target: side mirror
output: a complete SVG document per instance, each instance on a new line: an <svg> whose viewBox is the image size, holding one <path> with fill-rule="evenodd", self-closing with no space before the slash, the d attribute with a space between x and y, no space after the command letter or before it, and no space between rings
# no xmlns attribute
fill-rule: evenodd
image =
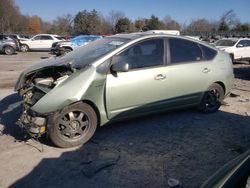
<svg viewBox="0 0 250 188"><path fill-rule="evenodd" d="M237 44L236 47L241 48L239 47L243 47L243 44Z"/></svg>
<svg viewBox="0 0 250 188"><path fill-rule="evenodd" d="M127 62L121 61L123 62L118 62L114 64L111 66L111 70L114 72L128 72L129 68L129 64Z"/></svg>

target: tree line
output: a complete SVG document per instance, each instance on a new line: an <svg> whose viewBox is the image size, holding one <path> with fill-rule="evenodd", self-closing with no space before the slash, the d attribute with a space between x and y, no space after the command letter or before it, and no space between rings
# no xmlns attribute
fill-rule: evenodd
<svg viewBox="0 0 250 188"><path fill-rule="evenodd" d="M231 32L250 32L250 24L241 22L233 10L229 10L222 14L219 20L215 21L210 21L204 18L191 20L189 24L180 23L168 16L161 20L157 16L153 15L149 18L138 18L137 20L133 21L126 17L124 12L111 10L107 16L105 16L100 12L93 10L90 11L86 10L79 11L76 15L66 14L58 17L54 20L50 22L43 21L38 15L29 16L23 15L20 11L19 7L15 5L15 0L0 0L0 33L14 33L30 35L34 35L40 33L46 33L57 34L65 36L69 35L92 34L111 34L128 32L132 32L163 29L179 30L185 33L192 33Z"/></svg>

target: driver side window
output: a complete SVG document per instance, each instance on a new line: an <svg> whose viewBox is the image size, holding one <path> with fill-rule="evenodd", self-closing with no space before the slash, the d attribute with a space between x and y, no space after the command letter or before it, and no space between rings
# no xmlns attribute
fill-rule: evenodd
<svg viewBox="0 0 250 188"><path fill-rule="evenodd" d="M123 61L129 64L129 69L145 68L146 67L156 66L163 65L164 61L163 62L164 52L164 44L162 39L156 39L152 40L148 40L137 44L133 46L116 56L117 61Z"/></svg>

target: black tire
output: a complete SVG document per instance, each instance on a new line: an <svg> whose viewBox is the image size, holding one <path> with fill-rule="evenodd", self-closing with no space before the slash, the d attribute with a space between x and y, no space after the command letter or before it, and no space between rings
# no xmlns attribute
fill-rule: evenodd
<svg viewBox="0 0 250 188"><path fill-rule="evenodd" d="M211 113L215 112L219 109L224 98L224 90L221 85L217 84L218 83L213 83L207 90L204 94L202 98L201 102L199 106L199 110L204 113Z"/></svg>
<svg viewBox="0 0 250 188"><path fill-rule="evenodd" d="M83 144L87 142L94 134L97 127L97 116L95 112L91 106L85 103L76 103L65 108L59 113L52 115L49 120L48 129L49 136L53 143L58 146L64 148L78 146Z"/></svg>
<svg viewBox="0 0 250 188"><path fill-rule="evenodd" d="M20 47L20 51L23 52L28 52L29 50L29 46L25 44L21 44Z"/></svg>
<svg viewBox="0 0 250 188"><path fill-rule="evenodd" d="M61 55L65 55L73 50L69 48L61 48L59 51L60 56Z"/></svg>
<svg viewBox="0 0 250 188"><path fill-rule="evenodd" d="M11 46L5 46L3 51L5 51L3 52L7 55L13 55L15 53L15 49Z"/></svg>
<svg viewBox="0 0 250 188"><path fill-rule="evenodd" d="M68 48L67 47L64 51L64 54L66 54L72 51L72 49Z"/></svg>

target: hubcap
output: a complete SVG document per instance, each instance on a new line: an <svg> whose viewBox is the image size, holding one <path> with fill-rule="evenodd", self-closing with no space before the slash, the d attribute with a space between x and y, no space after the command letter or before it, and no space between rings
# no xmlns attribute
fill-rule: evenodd
<svg viewBox="0 0 250 188"><path fill-rule="evenodd" d="M220 96L219 92L215 89L208 91L205 102L206 103L206 107L209 108L213 108L217 106L219 102L220 98Z"/></svg>
<svg viewBox="0 0 250 188"><path fill-rule="evenodd" d="M6 48L5 53L7 54L11 54L12 53L12 49L10 48Z"/></svg>
<svg viewBox="0 0 250 188"><path fill-rule="evenodd" d="M86 114L80 111L73 111L68 113L67 113L63 116L59 122L59 124L58 128L62 137L66 139L77 139L84 136L87 132L89 128L89 120Z"/></svg>
<svg viewBox="0 0 250 188"><path fill-rule="evenodd" d="M27 46L23 45L21 47L21 51L26 52L27 50Z"/></svg>

